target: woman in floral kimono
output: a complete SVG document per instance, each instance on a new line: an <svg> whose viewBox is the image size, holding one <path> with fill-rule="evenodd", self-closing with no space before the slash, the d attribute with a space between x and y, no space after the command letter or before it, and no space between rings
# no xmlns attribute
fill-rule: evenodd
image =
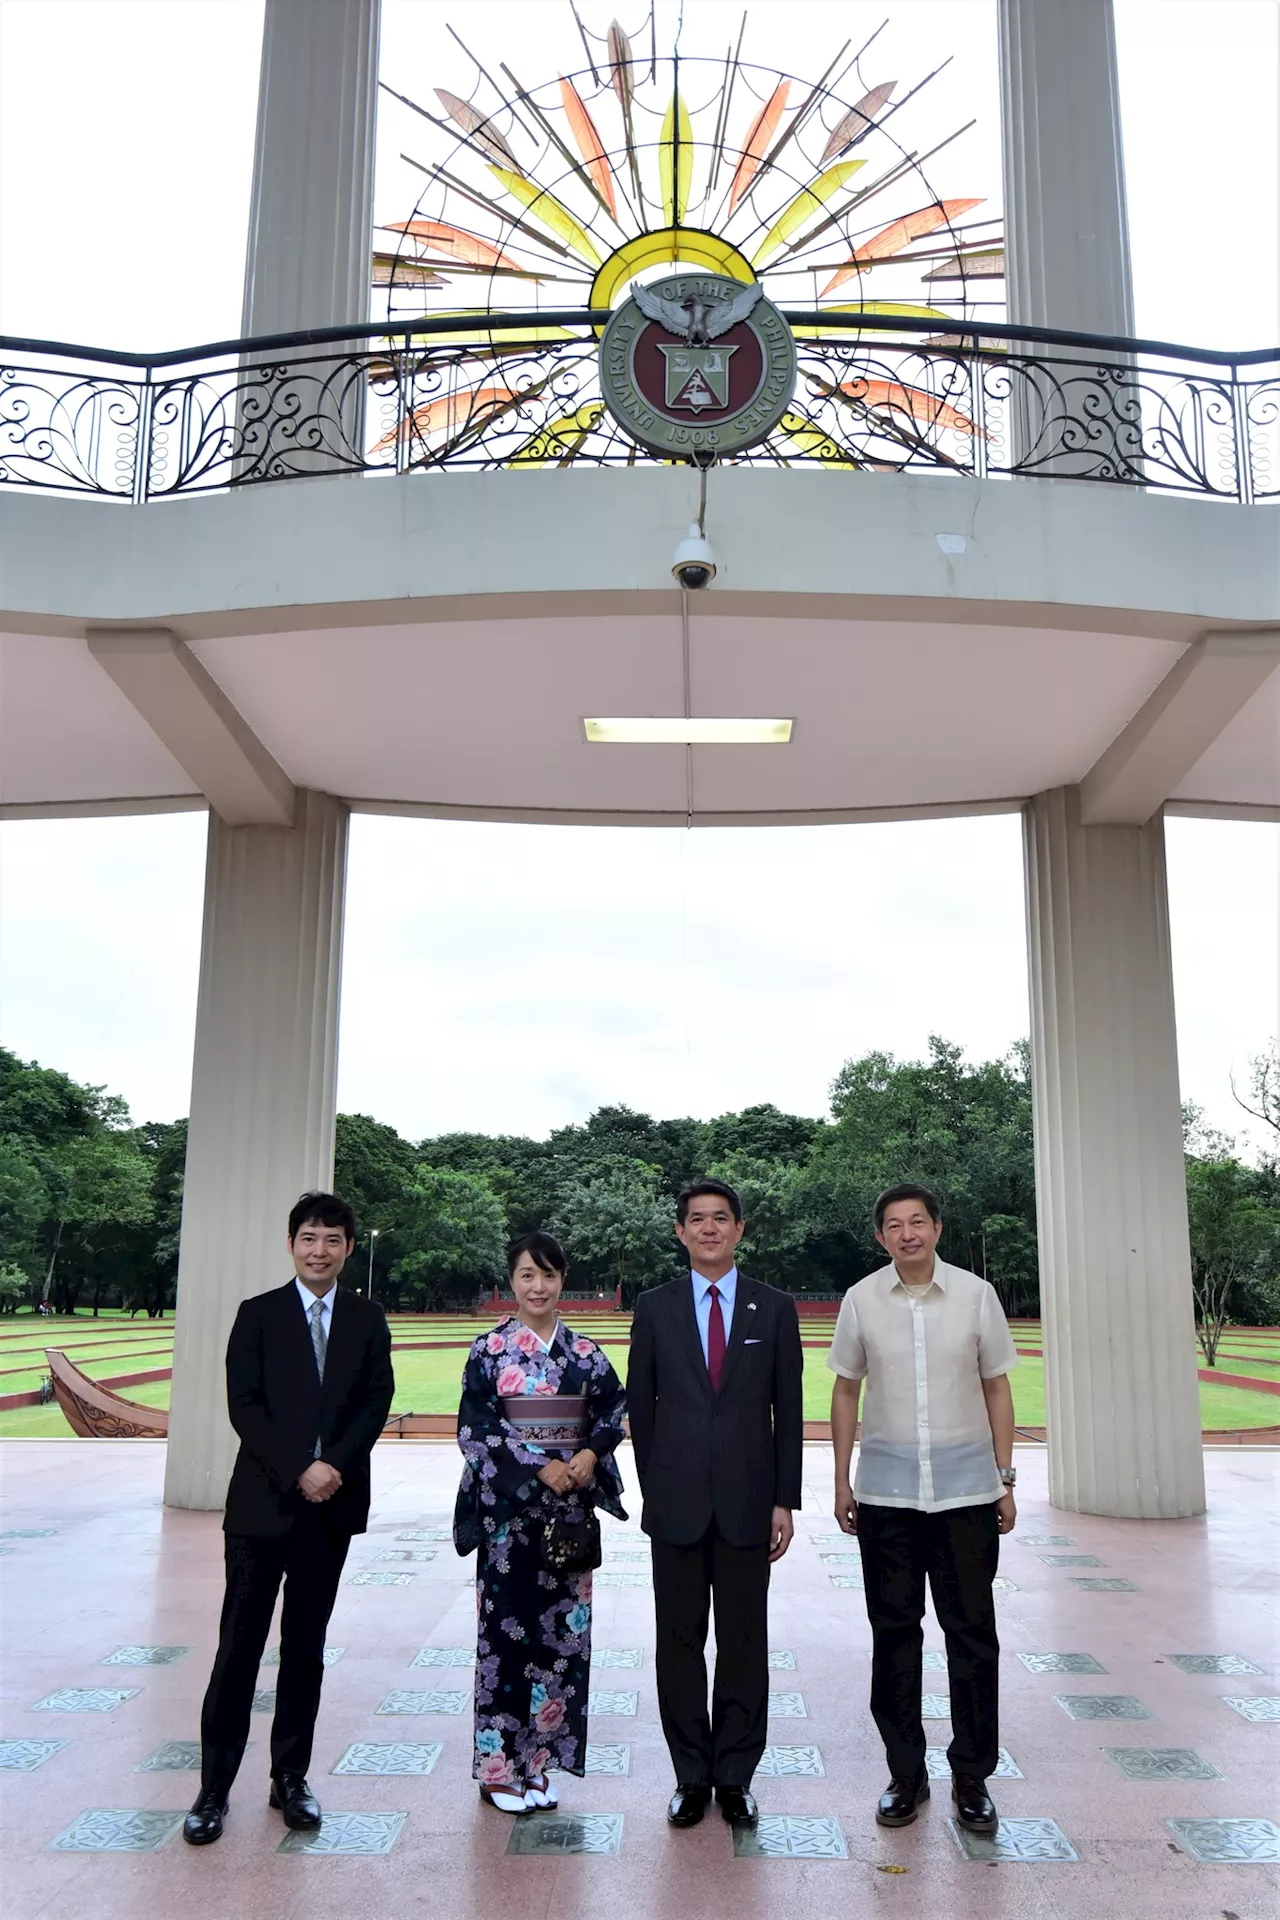
<svg viewBox="0 0 1280 1920"><path fill-rule="evenodd" d="M554 1571L543 1562L543 1525L553 1514L572 1521L590 1504L625 1519L614 1452L623 1436L624 1392L612 1365L596 1343L565 1328L557 1313L566 1267L564 1252L552 1235L534 1232L512 1243L507 1260L517 1311L472 1345L464 1371L457 1437L466 1462L455 1511L454 1540L460 1554L478 1550L474 1774L483 1800L509 1814L523 1814L559 1803L549 1772L584 1773L590 1653L592 1574Z"/></svg>

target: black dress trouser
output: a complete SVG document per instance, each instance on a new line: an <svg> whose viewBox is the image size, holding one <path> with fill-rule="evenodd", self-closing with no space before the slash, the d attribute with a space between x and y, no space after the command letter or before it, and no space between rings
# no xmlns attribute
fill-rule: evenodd
<svg viewBox="0 0 1280 1920"><path fill-rule="evenodd" d="M997 1572L999 1548L996 1505L992 1502L931 1513L859 1503L857 1527L863 1567L866 1603L873 1636L871 1710L885 1746L890 1772L896 1779L913 1780L926 1766L926 1740L921 1716L923 1621L927 1575L937 1619L945 1637L953 1734L947 1757L953 1773L986 1780L998 1764L998 1645L992 1583Z"/></svg>
<svg viewBox="0 0 1280 1920"><path fill-rule="evenodd" d="M308 1770L322 1685L325 1634L352 1536L327 1524L322 1512L309 1510L298 1517L288 1534L264 1538L232 1534L225 1535L226 1584L218 1649L201 1713L202 1788L226 1794L236 1776L247 1742L258 1673L282 1579L285 1584L280 1626L280 1655L270 1747L272 1773Z"/></svg>
<svg viewBox="0 0 1280 1920"><path fill-rule="evenodd" d="M661 1722L679 1785L748 1787L766 1745L768 1708L768 1645L767 1600L770 1570L768 1545L736 1548L721 1537L713 1523L701 1539L688 1546L651 1541L656 1624L656 1679ZM716 1629L716 1662L708 1716L705 1650L712 1603Z"/></svg>

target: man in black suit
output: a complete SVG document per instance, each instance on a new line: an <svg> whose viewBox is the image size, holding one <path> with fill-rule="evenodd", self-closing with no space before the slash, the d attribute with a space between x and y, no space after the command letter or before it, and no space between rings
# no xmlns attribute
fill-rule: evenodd
<svg viewBox="0 0 1280 1920"><path fill-rule="evenodd" d="M793 1298L738 1274L734 1255L744 1230L742 1207L732 1187L706 1179L680 1193L676 1232L690 1253L691 1276L640 1294L632 1327L627 1392L631 1437L644 1500L642 1526L651 1537L657 1637L656 1674L662 1724L678 1782L667 1815L675 1827L700 1822L714 1792L726 1821L753 1826L759 1813L749 1788L767 1739L768 1685L767 1594L771 1564L786 1552L793 1534L792 1511L801 1505L803 1419L802 1350ZM718 1651L709 1713L704 1645L714 1601Z"/></svg>
<svg viewBox="0 0 1280 1920"><path fill-rule="evenodd" d="M308 1193L289 1214L288 1242L296 1277L284 1286L242 1302L230 1336L226 1360L229 1416L242 1442L229 1486L224 1517L226 1580L218 1649L201 1715L202 1773L200 1794L184 1823L184 1838L195 1846L217 1841L223 1829L229 1794L247 1743L254 1688L282 1579L284 1583L269 1802L293 1829L318 1828L322 1814L306 1780L322 1683L325 1634L352 1535L366 1529L370 1500L370 1453L389 1412L394 1387L389 1332L383 1309L336 1284L356 1241L351 1207L330 1193Z"/></svg>

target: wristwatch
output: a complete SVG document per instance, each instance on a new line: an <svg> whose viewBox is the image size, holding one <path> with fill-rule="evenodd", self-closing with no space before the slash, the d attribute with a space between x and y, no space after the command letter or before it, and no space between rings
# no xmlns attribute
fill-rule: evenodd
<svg viewBox="0 0 1280 1920"><path fill-rule="evenodd" d="M1012 1488L1016 1485L1017 1471L1013 1466L998 1468L1001 1481L1006 1488Z"/></svg>

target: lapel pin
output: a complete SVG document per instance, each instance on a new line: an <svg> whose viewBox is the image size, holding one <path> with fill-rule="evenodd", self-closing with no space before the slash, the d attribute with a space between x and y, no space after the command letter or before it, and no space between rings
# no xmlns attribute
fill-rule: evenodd
<svg viewBox="0 0 1280 1920"><path fill-rule="evenodd" d="M748 1311L756 1311L756 1303L753 1302L749 1302L747 1308Z"/></svg>

